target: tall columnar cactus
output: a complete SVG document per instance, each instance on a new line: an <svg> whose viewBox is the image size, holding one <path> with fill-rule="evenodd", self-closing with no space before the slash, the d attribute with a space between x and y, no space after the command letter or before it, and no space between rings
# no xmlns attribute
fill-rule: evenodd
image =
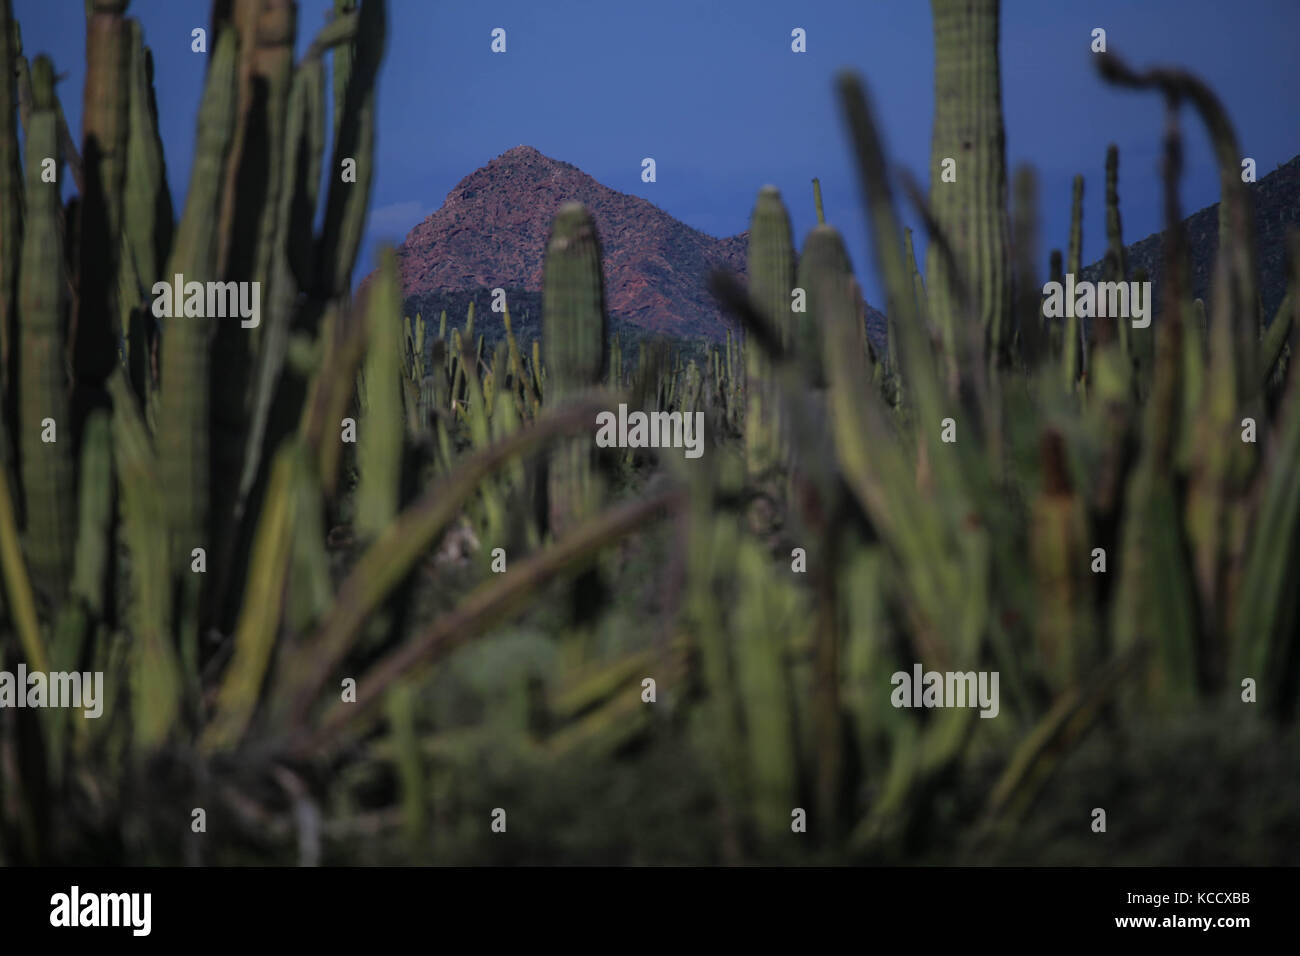
<svg viewBox="0 0 1300 956"><path fill-rule="evenodd" d="M1013 177L1012 230L1013 256L1015 272L1015 325L1019 349L1027 366L1036 366L1046 350L1046 338L1041 303L1041 288L1037 272L1038 236L1038 189L1037 178L1031 166L1023 165L1018 167Z"/></svg>
<svg viewBox="0 0 1300 956"><path fill-rule="evenodd" d="M273 170L281 168L288 145L285 140L286 118L293 75L294 41L296 33L296 3L292 0L262 0L255 27L251 69L255 89L265 101L254 104L260 121L259 128L249 131L244 159L252 167L248 174L254 174L259 166ZM265 284L270 280L273 251L279 237L280 217L278 194L284 184L274 176L264 184L265 199L255 216L251 215L256 241L251 246L253 253L251 277ZM257 342L260 328L253 330L252 340ZM257 164L251 163L254 153L252 147L256 147Z"/></svg>
<svg viewBox="0 0 1300 956"><path fill-rule="evenodd" d="M171 246L174 227L172 205L152 83L152 60L139 23L133 20L129 22L131 37L129 124L124 184L122 261L119 272L120 316L130 377L138 394L152 398L158 382L152 353L156 338L156 322L147 307L151 285L160 277Z"/></svg>
<svg viewBox="0 0 1300 956"><path fill-rule="evenodd" d="M795 285L796 264L790 221L778 188L768 185L760 190L751 218L747 262L750 295L784 345L790 342L793 328L792 291ZM760 347L750 345L745 349L747 406L745 431L747 467L751 478L761 478L769 474L782 460L781 420L776 391L772 383L770 362Z"/></svg>
<svg viewBox="0 0 1300 956"><path fill-rule="evenodd" d="M15 121L15 112L10 105L16 101L16 52L13 42L15 21L11 17L10 0L0 0L0 394L7 390L5 386L9 379L10 359L17 290L18 265L22 231L22 173L19 160L20 149ZM0 440L0 453L5 450Z"/></svg>
<svg viewBox="0 0 1300 956"><path fill-rule="evenodd" d="M32 67L33 108L28 122L26 142L26 202L19 301L20 313L19 417L23 491L26 499L27 547L35 585L53 601L61 600L72 568L76 516L68 505L74 500L73 431L68 413L62 330L66 305L64 260L60 230L59 158L53 68L48 58L38 57ZM45 182L46 162L54 163L55 181Z"/></svg>
<svg viewBox="0 0 1300 956"><path fill-rule="evenodd" d="M1068 389L1073 390L1080 378L1086 371L1087 356L1083 349L1082 332L1080 321L1072 308L1064 328L1063 357L1065 382ZM1082 242L1082 208L1084 181L1082 175L1075 175L1072 186L1071 221L1066 266L1066 273L1074 275L1077 282L1081 270Z"/></svg>
<svg viewBox="0 0 1300 956"><path fill-rule="evenodd" d="M1038 603L1034 638L1041 669L1051 689L1058 693L1096 665L1100 650L1096 642L1093 593L1088 564L1089 545L1086 504L1071 483L1064 440L1058 431L1047 431L1041 442L1042 487L1031 503L1030 550Z"/></svg>
<svg viewBox="0 0 1300 956"><path fill-rule="evenodd" d="M366 541L376 538L399 511L402 462L403 422L398 329L394 317L402 307L395 252L386 246L380 254L379 275L370 293L367 320L369 345L364 369L366 388L366 406L360 422L360 439L358 453L360 476L357 492L355 528Z"/></svg>
<svg viewBox="0 0 1300 956"><path fill-rule="evenodd" d="M852 282L852 272L843 242L837 230L830 226L820 225L809 233L799 258L797 282L807 295L807 312L795 315L794 349L808 363L813 383L824 388L822 331L819 320L824 321L829 309L828 296L849 294L846 290Z"/></svg>
<svg viewBox="0 0 1300 956"><path fill-rule="evenodd" d="M909 270L911 275L918 318L924 321L928 316L928 301L924 280L917 265L912 233L911 229L905 229L905 253ZM896 326L898 320L896 316L887 317L889 329L887 348L887 364L892 378L896 377L898 366L897 343L899 337ZM887 393L895 391L892 387ZM891 400L898 396L892 395Z"/></svg>
<svg viewBox="0 0 1300 956"><path fill-rule="evenodd" d="M1105 170L1107 251L1105 262L1106 280L1114 282L1127 281L1126 256L1122 236L1122 228L1118 192L1118 146L1112 143L1108 145ZM1121 350L1126 356L1130 352L1128 323L1119 320L1117 332Z"/></svg>
<svg viewBox="0 0 1300 956"><path fill-rule="evenodd" d="M1118 192L1118 146L1112 142L1107 149L1105 169L1106 228L1107 236L1106 277L1109 281L1123 281L1127 275L1126 253L1123 242Z"/></svg>
<svg viewBox="0 0 1300 956"><path fill-rule="evenodd" d="M318 296L335 299L347 293L365 222L374 171L375 122L378 72L384 53L387 34L387 0L366 0L357 13L355 48L351 50L345 45L335 50L336 71L346 56L351 56L345 93L340 104L336 77L335 114L336 132L322 234L318 245L314 281ZM340 172L346 159L355 159L356 176L345 181Z"/></svg>
<svg viewBox="0 0 1300 956"><path fill-rule="evenodd" d="M1208 685L1221 686L1226 677L1225 662L1232 649L1226 645L1241 579L1241 541L1249 499L1249 488L1257 466L1257 444L1241 440L1244 418L1261 418L1259 359L1260 318L1255 271L1254 231L1249 192L1240 177L1240 149L1235 132L1219 99L1197 78L1180 70L1155 69L1139 74L1111 54L1100 62L1102 75L1112 82L1131 87L1159 89L1171 103L1189 102L1199 113L1209 132L1220 174L1221 186L1219 252L1216 260L1208 334L1209 358L1193 427L1184 515L1199 599L1202 631L1207 637L1201 675Z"/></svg>
<svg viewBox="0 0 1300 956"><path fill-rule="evenodd" d="M173 316L164 321L162 356L162 399L159 426L160 473L168 522L177 536L180 554L188 556L193 547L206 546L209 499L209 350L216 318L186 316L183 309L173 309ZM233 132L235 117L236 46L234 33L227 28L217 40L198 117L198 138L185 210L168 265L166 275L183 275L186 282L215 281L219 251L218 221L221 198L221 174Z"/></svg>
<svg viewBox="0 0 1300 956"><path fill-rule="evenodd" d="M352 69L352 64L355 54L350 44L343 44L335 50L333 65L333 98L334 134L337 139L343 118L347 89ZM334 0L333 16L337 19L356 14L357 0Z"/></svg>
<svg viewBox="0 0 1300 956"><path fill-rule="evenodd" d="M983 323L992 354L1002 361L1010 344L1009 314L1010 282L1006 204L1007 179L998 51L1000 0L931 0L935 54L935 107L930 167L930 205L940 227L951 243L955 261L978 315L959 316L946 261L932 242L926 255L932 313L944 332L949 353L954 354L959 338L956 322L976 319ZM945 160L955 160L955 181L943 182Z"/></svg>
<svg viewBox="0 0 1300 956"><path fill-rule="evenodd" d="M547 404L557 405L602 382L606 373L608 327L599 241L594 221L582 205L569 202L557 212L547 244L543 274L543 337ZM578 516L590 513L595 508L598 492L592 461L593 441L589 434L563 443L551 457L549 480L549 505L552 530L561 532Z"/></svg>
<svg viewBox="0 0 1300 956"><path fill-rule="evenodd" d="M1133 358L1130 347L1130 323L1114 315L1098 316L1091 320L1091 335L1087 337L1092 349L1086 360L1091 394L1098 399L1118 404L1124 404L1133 386ZM1125 282L1125 261L1118 204L1118 149L1112 143L1107 152L1105 185L1107 248L1104 265L1104 278L1108 281ZM1144 334L1143 342L1150 342L1150 334Z"/></svg>
<svg viewBox="0 0 1300 956"><path fill-rule="evenodd" d="M104 385L117 359L120 328L118 304L118 275L122 228L122 199L127 163L132 35L129 21L124 16L128 0L93 0L93 11L87 21L87 63L83 107L83 158L85 187L80 206L78 311L72 343L75 385L73 414L80 420L89 408L107 401Z"/></svg>
<svg viewBox="0 0 1300 956"><path fill-rule="evenodd" d="M171 243L173 231L173 212L152 84L152 63L150 51L143 43L142 31L138 22L130 20L131 44L129 121L130 134L127 141L123 227L129 252L140 283L147 288L160 277Z"/></svg>

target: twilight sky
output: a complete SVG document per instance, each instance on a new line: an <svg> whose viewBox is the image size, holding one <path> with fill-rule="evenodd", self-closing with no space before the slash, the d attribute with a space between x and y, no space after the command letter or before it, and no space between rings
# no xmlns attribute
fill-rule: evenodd
<svg viewBox="0 0 1300 956"><path fill-rule="evenodd" d="M379 240L401 240L466 175L514 145L525 144L577 166L614 189L642 196L695 228L719 237L744 230L759 186L779 185L790 209L798 245L815 222L810 179L821 177L828 220L843 232L870 302L884 304L873 268L846 135L831 88L835 70L851 66L866 78L893 161L927 182L933 96L933 55L929 3L919 0L390 0L388 54L381 74L376 181L359 275L369 270ZM1245 154L1256 159L1260 177L1300 151L1300 84L1295 81L1295 38L1300 35L1298 0L1004 0L1002 7L1002 79L1009 165L1030 162L1039 172L1044 270L1048 248L1065 246L1072 174L1085 175L1084 261L1099 258L1104 246L1103 168L1107 142L1119 144L1121 208L1126 242L1140 240L1160 227L1157 163L1163 108L1159 95L1111 90L1096 75L1089 47L1092 28L1105 27L1110 47L1139 67L1159 63L1192 67L1227 104ZM209 24L208 0L134 0L128 11L140 20L156 61L158 99L171 188L179 213L188 181L205 58L190 52L190 29ZM67 77L58 88L71 127L80 130L85 35L82 0L13 0L29 57L45 51ZM1208 140L1198 121L1185 111L1188 154L1182 201L1187 214L1219 199ZM299 0L299 51L323 23L331 0ZM807 30L807 53L791 53L790 34L795 26ZM641 159L656 158L658 182L641 183ZM494 27L507 29L507 53L489 51Z"/></svg>

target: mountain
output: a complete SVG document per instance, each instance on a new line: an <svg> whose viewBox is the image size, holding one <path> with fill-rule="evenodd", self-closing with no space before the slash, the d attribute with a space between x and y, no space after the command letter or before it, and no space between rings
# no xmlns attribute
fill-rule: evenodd
<svg viewBox="0 0 1300 956"><path fill-rule="evenodd" d="M1286 292L1286 236L1289 230L1300 230L1300 155L1248 186L1253 206L1259 287L1265 323L1271 321ZM1219 204L1215 203L1187 217L1183 223L1190 254L1193 294L1210 306L1210 286L1218 248L1218 226ZM1153 286L1153 295L1158 309L1164 266L1163 233L1157 233L1126 247L1126 263L1130 280L1138 269L1146 269ZM1101 279L1103 262L1099 261L1083 269L1083 278L1093 281Z"/></svg>
<svg viewBox="0 0 1300 956"><path fill-rule="evenodd" d="M513 315L519 313L518 298L526 303L540 295L544 249L552 218L563 202L583 202L595 219L602 246L609 314L648 332L674 336L720 338L727 327L708 290L708 273L716 267L743 273L747 234L718 240L688 227L644 199L611 190L573 165L547 157L530 146L517 146L458 182L441 207L408 233L397 252L404 294L410 304L442 307L438 301L458 293L483 293L477 304L483 308L493 287L506 288Z"/></svg>
<svg viewBox="0 0 1300 956"><path fill-rule="evenodd" d="M477 314L485 314L493 287L505 288L517 331L527 339L537 331L544 248L553 216L564 202L579 201L591 212L600 237L606 285L606 303L615 331L631 328L633 336L662 335L676 338L721 340L732 325L709 292L708 275L714 268L744 275L747 232L720 240L691 228L644 199L610 189L571 164L548 157L523 144L509 150L461 180L447 196L441 207L410 231L396 251L408 315L420 310L428 321L445 308L451 323L462 324L469 300L475 301ZM883 329L883 316L868 308L872 327ZM478 322L476 327L494 339L496 330Z"/></svg>

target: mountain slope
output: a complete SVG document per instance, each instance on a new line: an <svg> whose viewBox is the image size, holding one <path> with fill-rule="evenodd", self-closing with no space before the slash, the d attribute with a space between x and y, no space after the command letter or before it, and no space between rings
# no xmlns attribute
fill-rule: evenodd
<svg viewBox="0 0 1300 956"><path fill-rule="evenodd" d="M1266 323L1272 319L1286 291L1286 235L1289 230L1300 229L1300 156L1297 156L1249 186L1255 221L1255 235L1263 316ZM1219 204L1215 202L1184 219L1183 224L1190 254L1193 294L1210 305L1210 287L1218 246L1218 226ZM1156 233L1125 248L1129 279L1138 269L1145 268L1153 284L1153 295L1158 308L1164 265L1163 233ZM1091 281L1100 280L1103 262L1099 261L1083 269L1083 277Z"/></svg>
<svg viewBox="0 0 1300 956"><path fill-rule="evenodd" d="M602 246L607 305L615 331L630 328L634 335L664 335L676 338L722 340L730 323L709 292L708 273L717 268L744 276L747 232L720 240L690 228L645 199L612 190L571 164L553 159L528 146L516 146L466 177L451 190L442 206L409 232L397 253L407 313L423 312L427 320L445 308L452 322L461 323L470 300L481 314L490 301L490 289L504 287L518 331L526 338L537 333L544 248L553 215L564 202L581 201L594 216ZM884 315L867 307L868 330L878 344L883 341ZM479 329L494 338L497 330L480 324Z"/></svg>
<svg viewBox="0 0 1300 956"><path fill-rule="evenodd" d="M684 225L646 200L611 190L570 164L551 159L527 145L513 148L465 178L450 192L442 206L412 230L398 249L403 289L408 299L423 305L449 293L484 292L481 308L493 287L533 294L540 290L543 254L551 220L562 203L578 200L590 209L600 234L606 278L607 306L611 314L652 333L715 338L726 333L722 318L708 291L707 276L714 267L743 273L746 234L718 240Z"/></svg>

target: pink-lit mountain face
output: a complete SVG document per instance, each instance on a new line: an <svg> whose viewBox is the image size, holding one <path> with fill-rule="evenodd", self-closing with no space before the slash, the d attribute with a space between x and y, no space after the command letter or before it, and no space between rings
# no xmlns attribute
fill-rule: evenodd
<svg viewBox="0 0 1300 956"><path fill-rule="evenodd" d="M612 190L570 164L552 159L527 146L516 146L457 183L440 208L413 229L397 250L403 288L407 300L430 301L443 294L501 288L535 293L540 291L544 248L552 218L563 202L583 202L595 219L602 244L607 304L610 313L652 333L716 338L725 333L724 321L708 290L708 274L714 267L744 274L746 234L718 240L684 225L646 200Z"/></svg>

